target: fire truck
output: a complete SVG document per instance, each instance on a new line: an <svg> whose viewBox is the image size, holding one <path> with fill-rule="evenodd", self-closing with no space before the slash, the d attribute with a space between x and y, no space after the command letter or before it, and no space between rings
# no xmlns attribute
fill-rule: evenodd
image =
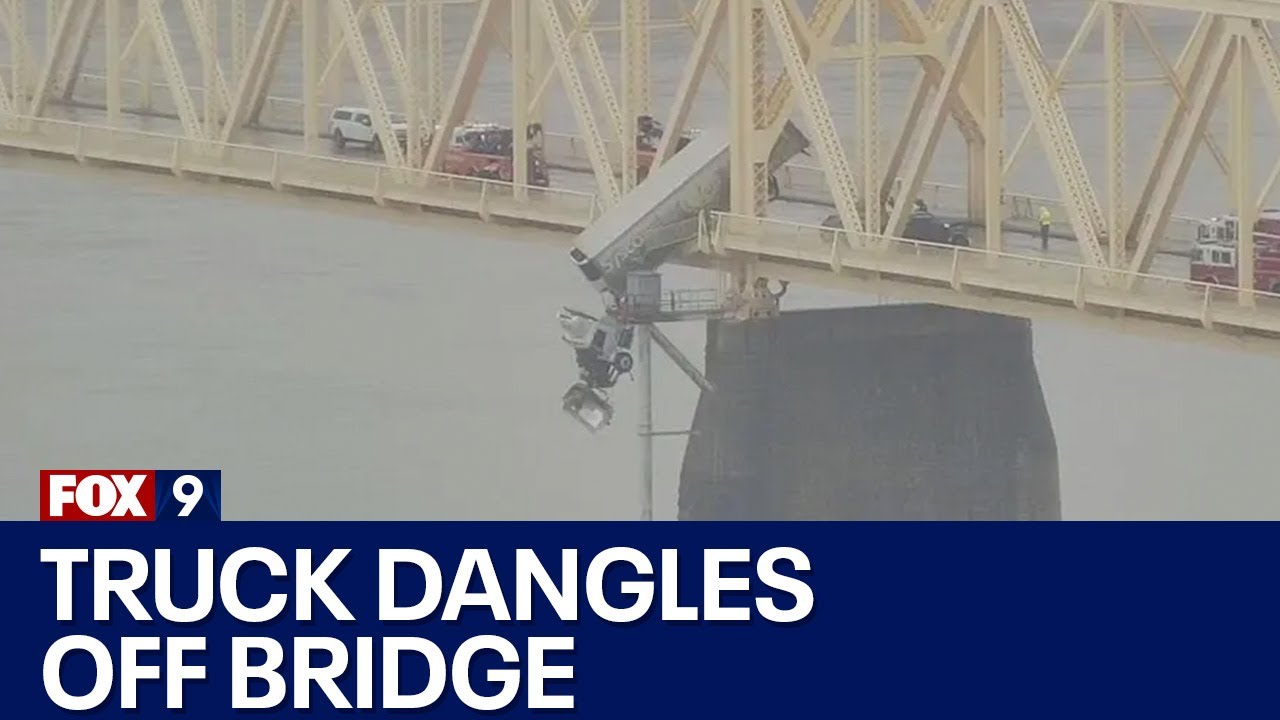
<svg viewBox="0 0 1280 720"><path fill-rule="evenodd" d="M1191 252L1190 279L1197 282L1234 287L1238 285L1238 240L1239 222L1236 216L1214 217L1200 224L1197 241ZM1254 287L1260 290L1280 293L1280 210L1270 208L1261 213L1254 228Z"/></svg>
<svg viewBox="0 0 1280 720"><path fill-rule="evenodd" d="M513 130L509 127L488 123L466 123L455 128L443 165L443 170L446 174L511 182L515 178ZM533 124L527 128L529 140L528 160L529 184L538 187L548 187L550 183L543 147L541 125ZM429 145L431 139L427 138L423 141Z"/></svg>

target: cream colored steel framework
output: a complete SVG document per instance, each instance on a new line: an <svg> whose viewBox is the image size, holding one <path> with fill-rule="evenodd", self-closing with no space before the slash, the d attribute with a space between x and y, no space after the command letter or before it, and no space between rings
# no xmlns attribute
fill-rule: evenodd
<svg viewBox="0 0 1280 720"><path fill-rule="evenodd" d="M1077 239L1083 265L1143 272L1151 267L1200 151L1213 156L1209 170L1240 219L1255 218L1276 187L1280 163L1260 187L1252 181L1252 163L1273 161L1248 142L1256 103L1280 121L1280 66L1267 22L1280 20L1280 0L1142 0L1090 2L1064 54L1047 57L1037 27L1042 4L1015 0L813 0L806 16L797 0L676 0L676 17L655 17L659 4L638 0L98 0L48 3L0 0L0 36L10 68L0 81L0 111L7 119L49 117L51 104L77 92L77 79L92 37L106 34L106 101L110 123L122 123L127 104L149 105L154 65L189 139L241 140L241 129L259 120L281 63L303 69L303 127L309 151L318 152L325 102L368 105L389 164L440 169L452 128L470 117L512 123L522 150L526 125L542 119L548 96L557 92L572 114L575 133L604 207L616 202L635 182L635 116L650 113L668 121L656 163L672 155L675 137L689 125L709 74L727 84L735 215L766 215L764 161L785 120L798 120L813 142L813 160L846 229L872 236L901 234L913 198L936 168L942 131L953 124L968 147L968 209L974 221L986 221L985 246L996 251L1006 248L999 222L1007 180L1020 160L1038 163L1052 180L1055 210ZM1128 68L1153 62L1170 93L1166 120L1154 129L1154 148L1137 167L1130 88L1139 83ZM1070 117L1072 61L1100 35L1103 58L1101 122ZM500 52L510 57L509 117L493 117L475 98L489 59ZM920 65L902 117L886 118L880 99L890 58L913 57ZM657 78L650 54L654 34L672 29L692 37L679 77ZM1180 14L1189 32L1175 58L1153 34L1151 17ZM446 5L452 19L470 13L470 32L461 58L445 58L442 40ZM834 90L825 84L840 73L853 75L858 110L851 116L833 111ZM388 121L393 110L412 117L410 136L432 135L426 150L416 141L403 154ZM1031 118L1025 127L1006 128L1006 95L1019 94ZM27 24L37 9L54 19L47 38L32 36ZM1226 146L1209 131L1215 111L1230 122ZM658 103L652 89L669 78L677 91ZM129 77L143 81L136 101L123 92ZM529 172L521 151L514 172L522 180ZM1247 232L1239 250L1247 259L1255 252ZM618 31L616 49L597 34ZM1103 158L1101 170L1087 167L1083 157ZM1239 303L1251 302L1247 272ZM188 32L176 34L170 26L183 21Z"/></svg>

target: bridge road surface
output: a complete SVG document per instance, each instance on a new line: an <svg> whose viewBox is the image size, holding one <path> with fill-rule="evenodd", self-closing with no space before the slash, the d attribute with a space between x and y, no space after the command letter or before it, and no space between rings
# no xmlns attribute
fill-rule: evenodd
<svg viewBox="0 0 1280 720"><path fill-rule="evenodd" d="M1004 223L1006 252L1078 263L1080 259L1078 247L1069 232L1062 232L1066 221L1058 216L1056 228L1048 251L1042 250L1037 230L1027 230L1027 223ZM822 201L785 194L770 205L770 217L817 225L836 211L834 206ZM301 134L270 129L250 128L242 131L238 139L241 143L292 152L306 152L305 141ZM1184 246L1160 253L1152 263L1151 274L1177 278L1189 278L1189 267ZM550 169L552 186L589 193L596 191L595 178L590 172L562 167ZM108 125L106 111L92 107L59 105L50 107L49 116L91 124ZM181 135L181 127L177 118L131 115L127 120L139 129L168 135ZM377 162L381 157L363 146L351 146L339 151L329 140L322 140L317 151L327 156ZM967 230L974 247L982 245L982 228L972 227ZM957 208L931 208L940 216L958 218Z"/></svg>

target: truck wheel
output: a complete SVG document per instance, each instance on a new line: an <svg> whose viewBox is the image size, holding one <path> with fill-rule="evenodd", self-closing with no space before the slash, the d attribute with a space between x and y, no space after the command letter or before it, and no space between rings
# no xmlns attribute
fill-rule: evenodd
<svg viewBox="0 0 1280 720"><path fill-rule="evenodd" d="M380 136L375 136L371 145L372 151L376 154L382 154L383 150L382 142Z"/></svg>
<svg viewBox="0 0 1280 720"><path fill-rule="evenodd" d="M622 352L615 357L615 365L620 373L630 373L634 366L634 361L630 353Z"/></svg>
<svg viewBox="0 0 1280 720"><path fill-rule="evenodd" d="M340 152L344 150L346 145L346 139L340 130L335 130L333 136L333 143L336 150Z"/></svg>
<svg viewBox="0 0 1280 720"><path fill-rule="evenodd" d="M771 174L768 179L767 194L767 199L771 201L776 200L780 195L780 186L776 175Z"/></svg>
<svg viewBox="0 0 1280 720"><path fill-rule="evenodd" d="M1271 292L1276 294L1280 294L1280 280L1271 287Z"/></svg>
<svg viewBox="0 0 1280 720"><path fill-rule="evenodd" d="M960 233L954 233L949 240L950 245L962 247L969 247L970 244L967 236Z"/></svg>

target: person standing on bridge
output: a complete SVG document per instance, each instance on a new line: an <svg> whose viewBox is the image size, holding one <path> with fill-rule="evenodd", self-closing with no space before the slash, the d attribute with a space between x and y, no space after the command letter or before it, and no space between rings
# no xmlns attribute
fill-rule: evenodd
<svg viewBox="0 0 1280 720"><path fill-rule="evenodd" d="M1042 250L1047 251L1049 242L1050 230L1052 222L1052 217L1050 212L1047 207L1041 206L1039 210L1039 216L1040 232L1042 244Z"/></svg>

